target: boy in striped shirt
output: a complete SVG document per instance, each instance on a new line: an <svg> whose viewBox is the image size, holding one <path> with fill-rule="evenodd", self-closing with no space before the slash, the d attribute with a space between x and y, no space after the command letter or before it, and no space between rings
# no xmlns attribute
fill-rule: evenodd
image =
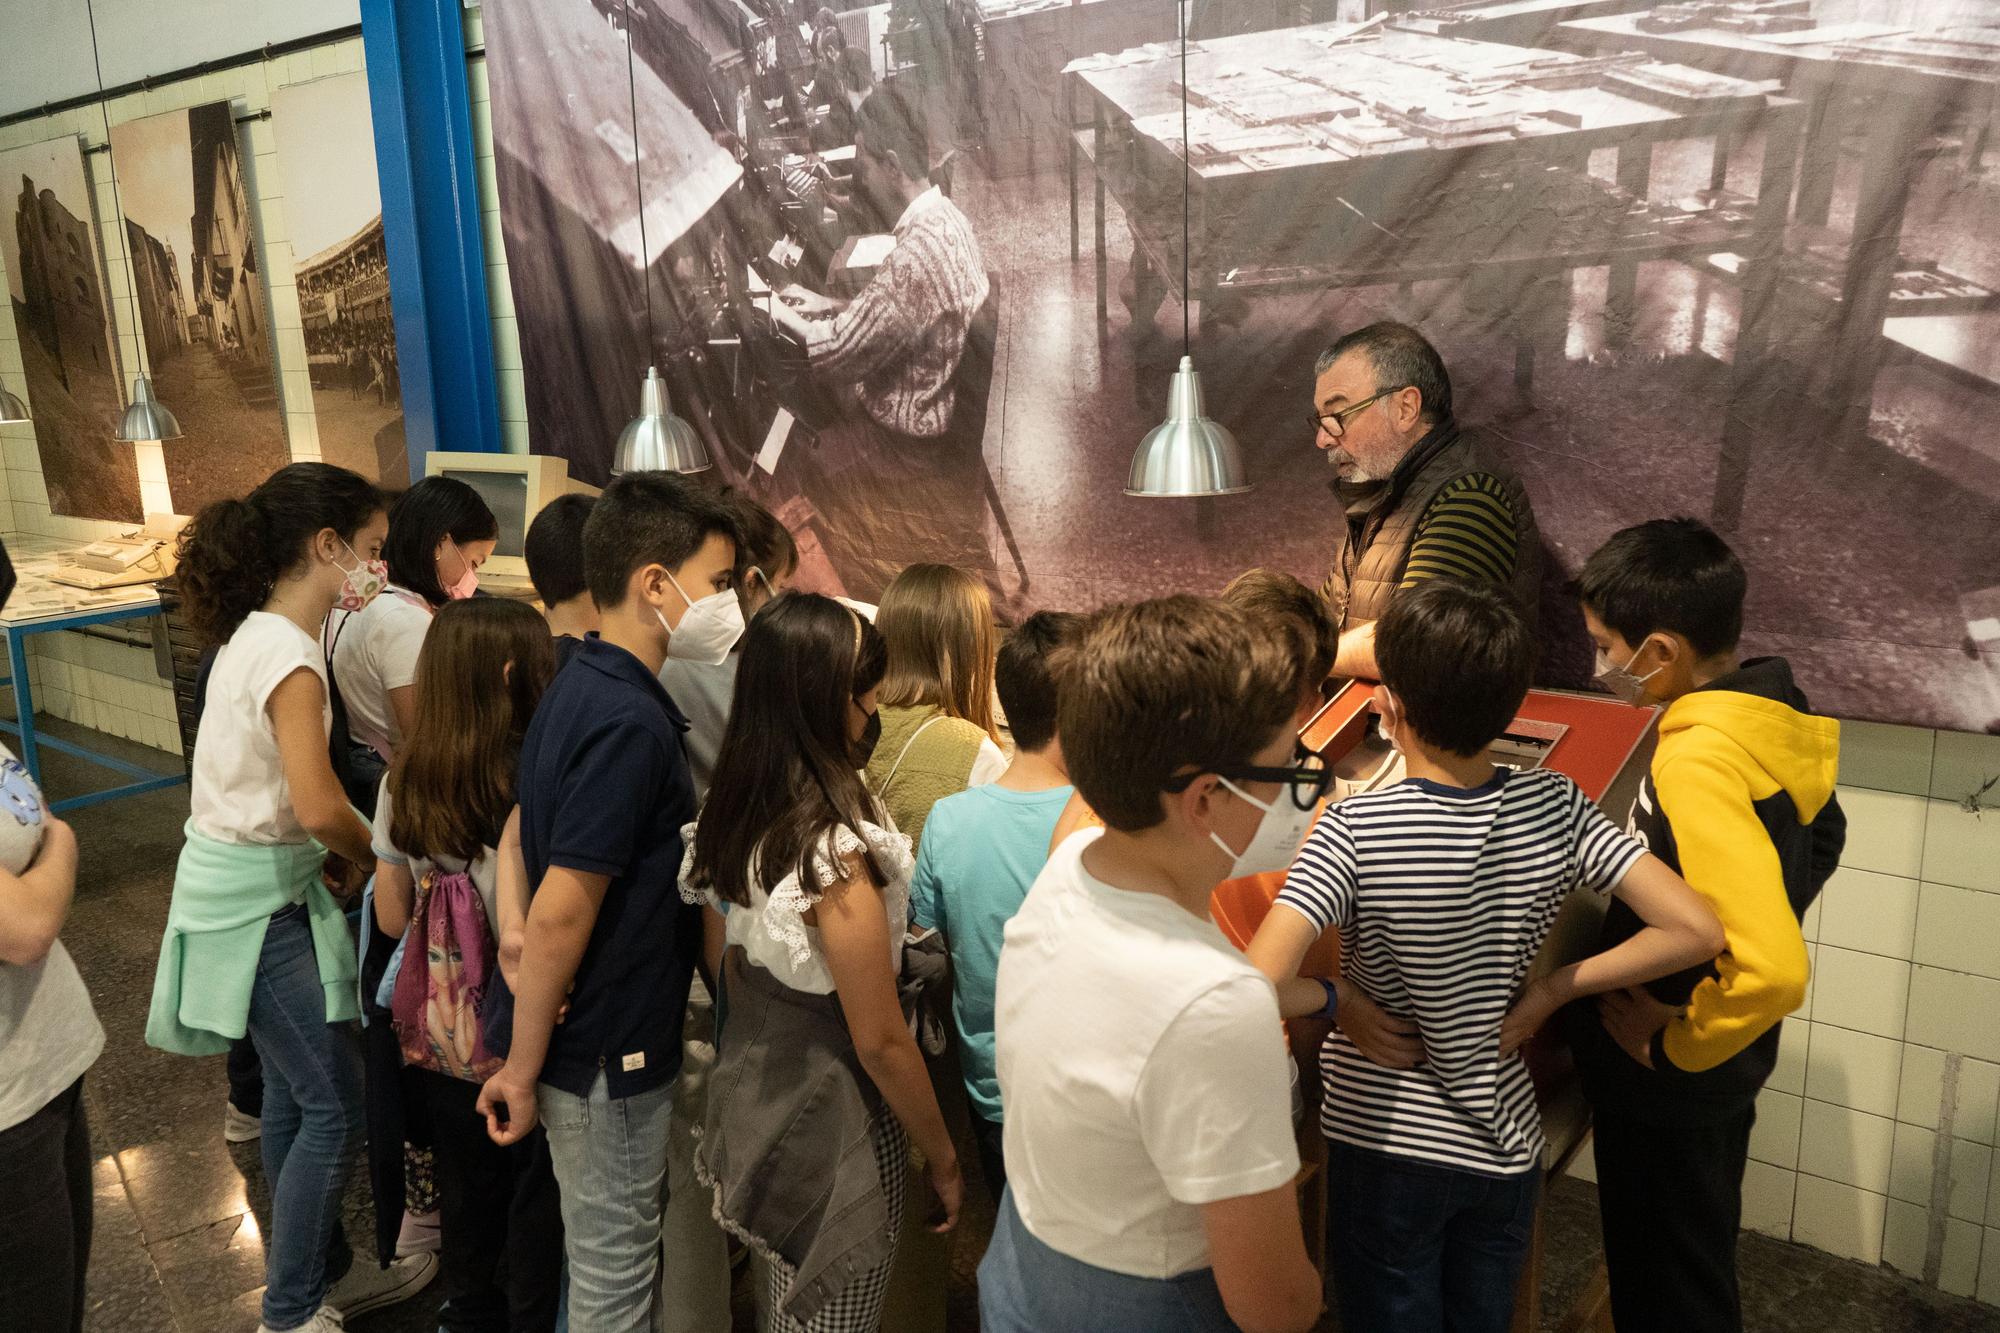
<svg viewBox="0 0 2000 1333"><path fill-rule="evenodd" d="M1406 1332L1506 1330L1532 1224L1544 1143L1532 1083L1516 1048L1564 1003L1713 959L1723 940L1714 914L1671 870L1609 822L1567 777L1552 771L1510 772L1484 757L1524 700L1534 664L1534 635L1503 593L1440 578L1404 590L1377 626L1382 728L1408 764L1404 783L1331 806L1312 831L1249 954L1277 987L1285 1016L1325 1012L1341 1024L1323 1048L1332 1256L1344 1328ZM1569 891L1614 893L1645 925L1620 947L1558 970L1521 992L1530 965ZM1342 932L1342 978L1322 981L1295 975L1308 948L1328 928ZM1405 1033L1385 1044L1367 1034Z"/></svg>

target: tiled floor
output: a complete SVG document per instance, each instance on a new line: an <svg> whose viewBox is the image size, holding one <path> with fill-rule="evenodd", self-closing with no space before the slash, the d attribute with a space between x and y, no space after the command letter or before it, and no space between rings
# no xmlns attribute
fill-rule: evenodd
<svg viewBox="0 0 2000 1333"><path fill-rule="evenodd" d="M220 1135L225 1084L221 1060L169 1056L145 1047L141 1035L186 807L184 788L76 812L74 821L83 849L82 881L65 940L90 986L108 1037L105 1052L86 1082L97 1160L96 1226L86 1327L96 1333L249 1333L257 1327L267 1202L255 1145L229 1148ZM1746 1325L1759 1333L1925 1330L1941 1333L2000 1333L2000 1310L1943 1295L1890 1273L1757 1236L1745 1236L1741 1249ZM1544 1291L1553 1322L1589 1278L1599 1251L1593 1191L1588 1184L1565 1183L1552 1193ZM958 1241L950 1304L952 1329L976 1328L976 1300L969 1280L990 1221L990 1210L974 1206ZM435 1327L438 1299L434 1290L406 1304L355 1321L362 1333L410 1333ZM46 780L54 796L75 794L103 775L51 755ZM358 1172L348 1200L350 1236L365 1236L366 1184ZM84 733L94 746L165 766L159 753ZM738 1329L754 1327L747 1301L739 1300ZM76 734L64 724L53 723L55 734Z"/></svg>

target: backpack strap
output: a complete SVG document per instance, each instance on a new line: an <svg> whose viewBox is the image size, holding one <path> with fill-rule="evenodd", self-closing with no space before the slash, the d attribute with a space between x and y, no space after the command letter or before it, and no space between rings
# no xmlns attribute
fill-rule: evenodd
<svg viewBox="0 0 2000 1333"><path fill-rule="evenodd" d="M885 775L881 784L882 794L886 795L893 780L901 765L916 742L933 724L945 720L945 715L940 713L921 724L909 738Z"/></svg>

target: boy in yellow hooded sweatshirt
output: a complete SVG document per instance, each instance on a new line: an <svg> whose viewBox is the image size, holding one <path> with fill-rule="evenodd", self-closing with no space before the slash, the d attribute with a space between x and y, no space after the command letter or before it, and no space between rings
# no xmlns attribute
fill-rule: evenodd
<svg viewBox="0 0 2000 1333"><path fill-rule="evenodd" d="M1632 832L1705 898L1722 922L1727 946L1712 962L1576 1009L1571 1035L1594 1112L1599 1199L1618 1333L1731 1333L1742 1328L1735 1264L1741 1188L1756 1096L1776 1063L1781 1020L1802 1002L1810 970L1799 922L1838 862L1847 826L1835 796L1839 724L1812 713L1784 658L1737 659L1747 576L1728 544L1696 519L1663 519L1619 531L1588 560L1575 586L1597 651L1599 683L1634 705L1665 704L1657 749L1632 817ZM1600 943L1612 948L1639 928L1637 917L1614 901Z"/></svg>

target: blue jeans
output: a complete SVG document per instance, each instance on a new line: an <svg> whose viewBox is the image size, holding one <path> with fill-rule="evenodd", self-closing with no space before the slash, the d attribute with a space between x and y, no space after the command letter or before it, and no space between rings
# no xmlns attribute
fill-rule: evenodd
<svg viewBox="0 0 2000 1333"><path fill-rule="evenodd" d="M1226 1311L1211 1268L1162 1279L1133 1276L1098 1267L1059 1253L1033 1236L1021 1220L1010 1189L1003 1193L992 1240L977 1272L981 1327L984 1333L1051 1333L1055 1330L1090 1330L1094 1333L1229 1333L1236 1328ZM1373 1326L1347 1325L1356 1330Z"/></svg>
<svg viewBox="0 0 2000 1333"><path fill-rule="evenodd" d="M673 1083L616 1100L609 1096L604 1075L599 1074L586 1098L542 1084L537 1089L538 1116L545 1128L560 1195L569 1268L567 1318L571 1333L648 1333L661 1248Z"/></svg>
<svg viewBox="0 0 2000 1333"><path fill-rule="evenodd" d="M305 908L295 904L271 916L251 993L247 1030L262 1064L264 1080L261 1149L272 1205L262 1322L276 1331L304 1324L317 1311L331 1282L343 1274L351 1258L339 1219L343 1191L364 1136L362 1061L349 1024L330 1024Z"/></svg>
<svg viewBox="0 0 2000 1333"><path fill-rule="evenodd" d="M1530 1242L1541 1173L1536 1168L1512 1177L1482 1176L1330 1141L1328 1172L1330 1241L1342 1328L1357 1330L1393 1329L1398 1333L1504 1333L1510 1326L1519 1276Z"/></svg>

